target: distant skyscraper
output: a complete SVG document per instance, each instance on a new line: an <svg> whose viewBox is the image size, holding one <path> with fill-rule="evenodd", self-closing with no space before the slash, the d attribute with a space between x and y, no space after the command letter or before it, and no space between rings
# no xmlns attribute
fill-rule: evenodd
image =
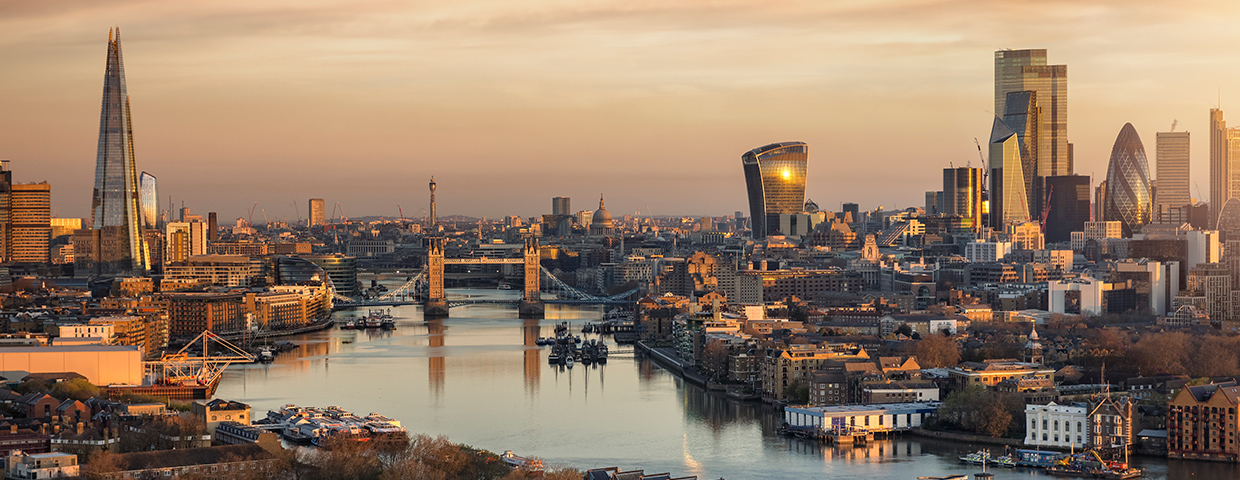
<svg viewBox="0 0 1240 480"><path fill-rule="evenodd" d="M1113 147L1108 168L1104 210L1104 221L1122 221L1123 235L1128 238L1137 230L1151 221L1152 209L1148 164L1143 145L1134 127L1128 122L1121 130Z"/></svg>
<svg viewBox="0 0 1240 480"><path fill-rule="evenodd" d="M1026 222L1030 221L1029 200L1026 189L1026 177L1022 163L1022 151L1020 139L1016 132L999 117L995 115L989 145L990 191L989 202L990 226L1001 231L1004 225Z"/></svg>
<svg viewBox="0 0 1240 480"><path fill-rule="evenodd" d="M1071 232L1078 231L1083 231L1084 223L1090 220L1091 212L1091 193L1090 176L1072 175L1070 176L1059 176L1045 177L1044 182L1047 189L1051 192L1050 201L1050 206L1044 231L1046 243L1065 242L1070 241Z"/></svg>
<svg viewBox="0 0 1240 480"><path fill-rule="evenodd" d="M51 237L51 204L50 185L46 182L35 184L12 184L10 222L11 255L9 261L17 263L47 263L49 259L49 241Z"/></svg>
<svg viewBox="0 0 1240 480"><path fill-rule="evenodd" d="M1038 176L1038 148L1040 125L1040 109L1037 104L1037 93L1032 91L1008 92L1003 118L1004 123L1014 131L1018 136L1020 148L1020 162L1026 195L1025 201L1030 215L1036 217L1040 214L1040 207L1035 190L1035 180Z"/></svg>
<svg viewBox="0 0 1240 480"><path fill-rule="evenodd" d="M1216 224L1218 215L1229 196L1229 165L1227 151L1227 131L1223 110L1213 107L1209 112L1210 152L1210 183L1209 187L1210 221L1210 227L1213 228Z"/></svg>
<svg viewBox="0 0 1240 480"><path fill-rule="evenodd" d="M742 157L742 164L745 175L751 212L752 237L757 239L764 238L777 227L780 214L789 214L800 213L804 207L807 170L807 144L803 142L781 142L760 147L745 153Z"/></svg>
<svg viewBox="0 0 1240 480"><path fill-rule="evenodd" d="M143 275L149 270L149 255L142 232L141 201L134 151L129 101L123 67L119 28L114 33L110 30L102 101L95 181L92 203L92 224L93 258L86 263L89 272L95 275Z"/></svg>
<svg viewBox="0 0 1240 480"><path fill-rule="evenodd" d="M1039 120L1037 158L1037 176L1070 175L1074 172L1068 143L1067 74L1067 65L1047 65L1046 49L1027 50L1001 50L995 52L995 113L1002 115L1006 112L1007 94L1011 92L1030 91L1036 93L1036 104L1040 111Z"/></svg>
<svg viewBox="0 0 1240 480"><path fill-rule="evenodd" d="M959 216L967 220L969 228L979 229L982 221L982 184L983 168L959 167L943 169L943 214Z"/></svg>
<svg viewBox="0 0 1240 480"><path fill-rule="evenodd" d="M218 238L218 217L217 212L208 212L208 242L216 242Z"/></svg>
<svg viewBox="0 0 1240 480"><path fill-rule="evenodd" d="M311 198L309 202L308 227L312 227L325 225L326 221L325 203L324 199L318 198Z"/></svg>
<svg viewBox="0 0 1240 480"><path fill-rule="evenodd" d="M552 202L552 215L572 215L571 204L571 197L553 197Z"/></svg>
<svg viewBox="0 0 1240 480"><path fill-rule="evenodd" d="M156 177L144 171L140 174L139 181L141 213L144 229L152 229L157 228L158 218L158 194L157 181Z"/></svg>
<svg viewBox="0 0 1240 480"><path fill-rule="evenodd" d="M1181 207L1190 203L1190 132L1157 132L1156 137L1156 169L1157 189L1155 196L1155 212L1169 212L1173 208Z"/></svg>

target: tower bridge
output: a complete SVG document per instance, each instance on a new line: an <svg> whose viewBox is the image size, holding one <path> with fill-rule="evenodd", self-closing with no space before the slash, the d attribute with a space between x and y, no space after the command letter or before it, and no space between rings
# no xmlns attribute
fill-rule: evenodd
<svg viewBox="0 0 1240 480"><path fill-rule="evenodd" d="M499 304L516 305L521 316L541 317L545 310L545 304L612 305L632 304L631 296L638 292L637 288L613 296L598 296L584 292L566 284L540 265L539 246L536 238L527 238L522 248L523 258L446 258L444 237L430 237L426 267L400 287L378 297L364 300L337 295L334 299L337 307L396 306L401 305L422 304L426 317L446 317L451 307L481 304ZM448 298L444 286L444 266L449 265L485 265L490 264L524 264L524 278L522 296L518 299L492 299ZM544 293L550 294L546 299Z"/></svg>

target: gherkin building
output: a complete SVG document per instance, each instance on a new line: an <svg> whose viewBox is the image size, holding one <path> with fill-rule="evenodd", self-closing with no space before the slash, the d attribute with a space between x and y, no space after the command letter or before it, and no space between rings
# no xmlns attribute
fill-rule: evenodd
<svg viewBox="0 0 1240 480"><path fill-rule="evenodd" d="M1152 198L1150 184L1148 162L1143 145L1132 123L1127 123L1121 130L1113 147L1108 167L1106 195L1104 209L1104 221L1121 221L1124 236L1129 237L1143 226L1151 222L1152 214Z"/></svg>

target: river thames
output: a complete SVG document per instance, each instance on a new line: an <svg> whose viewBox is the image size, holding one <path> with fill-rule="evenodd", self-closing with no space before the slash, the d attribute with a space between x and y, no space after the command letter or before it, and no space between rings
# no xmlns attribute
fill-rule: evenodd
<svg viewBox="0 0 1240 480"><path fill-rule="evenodd" d="M392 307L398 323L396 331L330 329L283 339L298 345L271 364L233 365L226 370L215 397L249 403L257 418L283 405L336 406L362 414L376 412L398 419L411 434L446 435L450 440L497 452L510 450L581 469L612 466L707 479L818 478L843 479L903 479L979 472L981 468L959 464L957 456L984 447L905 436L857 447L836 448L775 435L779 410L756 402L737 402L687 383L645 358L631 354L613 354L606 365L577 365L571 369L546 364L547 349L533 345L538 336L552 336L554 325L567 320L577 333L584 322L600 319L602 308L549 305L544 320L518 319L514 308L497 305L455 307L447 319L424 322L419 306ZM1239 478L1240 469L1231 465L1138 458L1134 463L1146 469L1149 479ZM450 297L515 298L520 292L476 289L449 289ZM1038 470L991 470L996 479L1051 478ZM336 317L366 313L342 311Z"/></svg>

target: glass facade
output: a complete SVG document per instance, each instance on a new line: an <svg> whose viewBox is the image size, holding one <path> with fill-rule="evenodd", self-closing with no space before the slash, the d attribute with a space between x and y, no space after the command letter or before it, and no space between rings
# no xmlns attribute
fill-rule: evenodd
<svg viewBox="0 0 1240 480"><path fill-rule="evenodd" d="M1044 231L1046 243L1070 241L1071 232L1084 230L1084 223L1090 220L1091 208L1091 188L1089 176L1071 175L1073 176L1061 176L1045 177L1045 183L1051 192L1050 201L1050 209L1047 213L1047 221Z"/></svg>
<svg viewBox="0 0 1240 480"><path fill-rule="evenodd" d="M1037 114L1037 176L1069 175L1073 173L1072 157L1067 139L1067 65L1047 65L1046 49L1026 50L1001 50L995 52L995 114L1003 114L1007 112L1008 93L1025 91L1036 92L1035 102Z"/></svg>
<svg viewBox="0 0 1240 480"><path fill-rule="evenodd" d="M996 115L993 124L989 147L991 173L990 178L991 184L989 213L992 227L999 229L1004 225L1027 222L1030 218L1026 185L1026 177L1023 169L1020 140L1016 132Z"/></svg>
<svg viewBox="0 0 1240 480"><path fill-rule="evenodd" d="M943 215L950 216L959 216L961 228L969 230L975 230L980 227L982 219L982 186L983 168L958 167L943 169Z"/></svg>
<svg viewBox="0 0 1240 480"><path fill-rule="evenodd" d="M1151 222L1152 212L1152 203L1148 164L1143 145L1134 127L1129 122L1122 129L1114 145L1110 159L1107 177L1107 189L1105 194L1104 221L1121 221L1124 236L1129 237L1143 226Z"/></svg>
<svg viewBox="0 0 1240 480"><path fill-rule="evenodd" d="M140 197L138 193L138 174L135 163L130 112L122 59L119 29L113 35L110 31L101 111L95 182L92 201L92 228L100 231L92 272L96 275L143 274L149 269L149 256L141 230Z"/></svg>
<svg viewBox="0 0 1240 480"><path fill-rule="evenodd" d="M159 198L156 177L146 172L142 172L140 176L139 187L140 185L140 201L143 225L144 229L153 229L157 228L159 207L158 200Z"/></svg>
<svg viewBox="0 0 1240 480"><path fill-rule="evenodd" d="M742 164L745 174L751 211L753 238L763 238L778 228L779 214L801 213L805 204L805 193L807 170L807 144L803 142L784 142L767 145L747 152L742 156Z"/></svg>
<svg viewBox="0 0 1240 480"><path fill-rule="evenodd" d="M1026 204L1030 214L1036 217L1040 215L1040 204L1035 196L1035 180L1038 175L1037 167L1040 112L1037 105L1037 93L1032 91L1008 92L1004 115L1004 123L1015 131L1019 139L1020 151L1020 162L1026 196Z"/></svg>
<svg viewBox="0 0 1240 480"><path fill-rule="evenodd" d="M1155 202L1155 212L1168 212L1173 208L1181 207L1190 203L1189 156L1190 148L1190 137L1189 132L1157 132L1156 137L1156 170L1157 188Z"/></svg>

